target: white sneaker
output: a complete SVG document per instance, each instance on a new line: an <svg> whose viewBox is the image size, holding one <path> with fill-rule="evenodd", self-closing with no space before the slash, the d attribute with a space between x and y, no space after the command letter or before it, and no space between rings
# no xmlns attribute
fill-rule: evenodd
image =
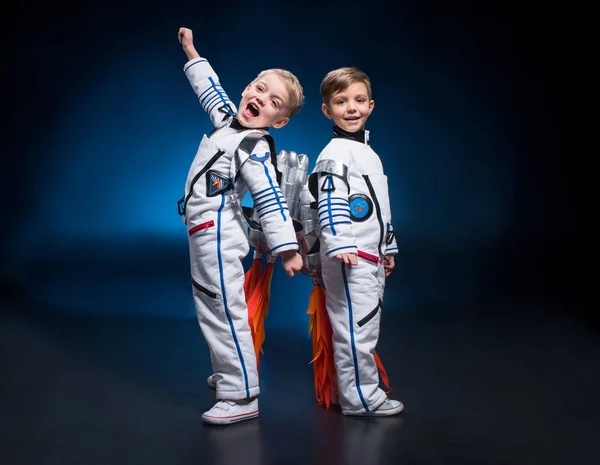
<svg viewBox="0 0 600 465"><path fill-rule="evenodd" d="M220 400L208 411L203 413L202 418L205 422L212 424L229 424L258 417L258 400L256 397L253 401L239 400Z"/></svg>
<svg viewBox="0 0 600 465"><path fill-rule="evenodd" d="M210 388L215 389L216 389L217 381L217 375L215 374L213 374L207 378L207 383Z"/></svg>
<svg viewBox="0 0 600 465"><path fill-rule="evenodd" d="M358 416L389 416L398 414L403 411L404 406L401 402L393 399L386 398L380 406L373 410L369 412L358 412L354 413L345 411L341 411L343 415Z"/></svg>

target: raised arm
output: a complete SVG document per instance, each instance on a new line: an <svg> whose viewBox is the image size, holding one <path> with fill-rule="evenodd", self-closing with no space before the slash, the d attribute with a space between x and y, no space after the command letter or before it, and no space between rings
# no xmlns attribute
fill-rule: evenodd
<svg viewBox="0 0 600 465"><path fill-rule="evenodd" d="M187 28L180 28L178 35L179 40L188 59L184 67L184 71L197 96L200 103L209 116L214 126L217 127L224 125L227 118L234 115L237 110L220 84L218 76L205 58L202 58L196 50L193 41L193 34L191 30Z"/></svg>

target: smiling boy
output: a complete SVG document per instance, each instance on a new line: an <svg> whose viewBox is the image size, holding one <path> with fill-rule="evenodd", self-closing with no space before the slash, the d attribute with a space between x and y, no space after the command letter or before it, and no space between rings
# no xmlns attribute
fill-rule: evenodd
<svg viewBox="0 0 600 465"><path fill-rule="evenodd" d="M369 77L357 68L340 68L327 74L321 85L322 109L325 116L333 121L333 138L320 154L310 179L311 192L317 200L320 229L321 271L326 290L326 307L333 331L333 347L340 406L344 415L388 416L400 413L404 409L401 402L387 398L386 394L379 386L379 375L374 353L378 341L385 280L394 267L394 256L398 251L392 225L387 181L380 158L369 145L369 133L363 129L374 108Z"/></svg>

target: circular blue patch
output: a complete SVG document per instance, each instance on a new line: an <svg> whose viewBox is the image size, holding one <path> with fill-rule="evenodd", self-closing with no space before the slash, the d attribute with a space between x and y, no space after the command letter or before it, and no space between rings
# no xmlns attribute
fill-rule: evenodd
<svg viewBox="0 0 600 465"><path fill-rule="evenodd" d="M359 222L366 221L371 215L373 211L373 207L372 202L366 195L360 194L356 194L349 197L350 215L352 220Z"/></svg>

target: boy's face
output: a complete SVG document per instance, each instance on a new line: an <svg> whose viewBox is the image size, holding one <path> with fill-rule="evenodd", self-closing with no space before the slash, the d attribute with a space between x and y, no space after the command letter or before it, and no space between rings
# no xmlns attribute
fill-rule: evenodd
<svg viewBox="0 0 600 465"><path fill-rule="evenodd" d="M249 128L254 128L271 127L280 128L286 125L289 120L288 116L288 103L289 97L285 85L278 75L274 73L268 73L256 81L249 84L242 94L242 99L240 103L237 118L242 125Z"/></svg>
<svg viewBox="0 0 600 465"><path fill-rule="evenodd" d="M363 129L369 116L373 110L374 106L374 101L369 99L367 88L364 82L355 82L346 88L333 94L327 104L322 104L322 110L326 117L332 120L337 126L346 131L351 132L356 132Z"/></svg>

